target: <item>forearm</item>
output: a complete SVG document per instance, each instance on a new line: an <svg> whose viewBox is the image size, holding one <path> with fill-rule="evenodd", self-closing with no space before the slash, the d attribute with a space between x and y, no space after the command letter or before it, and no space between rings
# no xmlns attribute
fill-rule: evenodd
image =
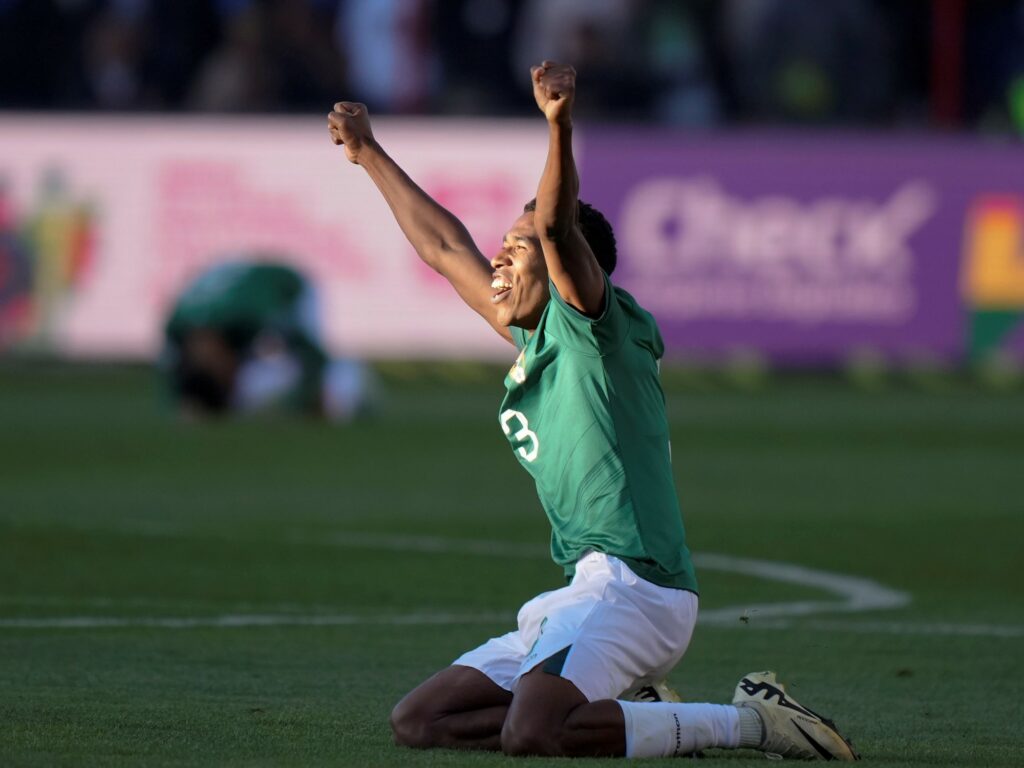
<svg viewBox="0 0 1024 768"><path fill-rule="evenodd" d="M550 122L548 153L537 193L535 224L539 237L554 241L565 241L576 225L579 182L572 149L572 124L567 122Z"/></svg>
<svg viewBox="0 0 1024 768"><path fill-rule="evenodd" d="M436 202L417 185L377 143L373 143L364 147L360 155L359 162L384 197L403 233L420 256L426 263L436 269L440 269L440 261L445 253L465 248L471 244L471 239L463 224L452 214Z"/></svg>
<svg viewBox="0 0 1024 768"><path fill-rule="evenodd" d="M571 306L591 317L599 316L604 305L605 279L600 264L579 227L579 181L572 148L572 107L575 95L576 72L571 66L546 61L539 66L531 69L535 98L548 123L549 139L547 158L538 188L534 222L540 240L549 277L558 294Z"/></svg>

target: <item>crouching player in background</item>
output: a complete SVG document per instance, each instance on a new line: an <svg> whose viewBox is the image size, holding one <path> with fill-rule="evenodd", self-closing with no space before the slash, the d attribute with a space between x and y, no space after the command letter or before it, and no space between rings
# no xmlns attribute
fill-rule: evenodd
<svg viewBox="0 0 1024 768"><path fill-rule="evenodd" d="M300 413L344 422L361 414L367 407L372 389L369 371L357 360L331 360L322 348L313 286L293 268L273 261L247 260L222 262L197 276L177 299L165 328L165 346L159 363L168 392L184 417L203 417L230 413Z"/></svg>
<svg viewBox="0 0 1024 768"><path fill-rule="evenodd" d="M699 596L670 468L669 432L657 368L664 347L653 317L608 280L616 259L614 235L603 215L577 199L578 181L571 144L575 70L547 62L532 70L534 96L549 125L549 150L536 197L506 232L501 250L487 263L461 223L419 189L374 140L365 106L342 101L329 116L330 137L376 184L420 258L450 281L459 295L520 352L508 376L498 422L519 462L533 478L552 527L551 551L571 583L529 601L519 612L518 629L472 650L407 694L391 713L395 741L405 746L501 750L514 755L639 757L685 755L709 747L752 748L789 757L855 760L855 753L833 725L788 697L772 672L750 673L739 682L731 705L626 701L637 688L660 684L686 651L696 621Z"/></svg>

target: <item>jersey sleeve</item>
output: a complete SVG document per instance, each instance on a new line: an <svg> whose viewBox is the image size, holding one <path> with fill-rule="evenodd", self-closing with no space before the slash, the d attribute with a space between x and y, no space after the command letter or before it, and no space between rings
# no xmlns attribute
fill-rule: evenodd
<svg viewBox="0 0 1024 768"><path fill-rule="evenodd" d="M622 345L629 331L630 319L623 309L618 295L607 275L603 274L605 287L603 309L596 318L589 317L568 304L558 292L553 282L549 283L551 299L547 311L545 331L562 343L582 353L601 356L613 353Z"/></svg>

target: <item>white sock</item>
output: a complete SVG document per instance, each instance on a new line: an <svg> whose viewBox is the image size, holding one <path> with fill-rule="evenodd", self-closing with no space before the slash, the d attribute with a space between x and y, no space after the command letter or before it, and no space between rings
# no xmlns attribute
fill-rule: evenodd
<svg viewBox="0 0 1024 768"><path fill-rule="evenodd" d="M761 716L753 709L749 707L738 707L740 737L738 746L742 748L751 748L758 749L763 741L764 726Z"/></svg>
<svg viewBox="0 0 1024 768"><path fill-rule="evenodd" d="M626 756L631 758L681 756L709 747L735 748L740 745L740 713L735 706L697 703L653 703L617 701L623 711L625 722Z"/></svg>

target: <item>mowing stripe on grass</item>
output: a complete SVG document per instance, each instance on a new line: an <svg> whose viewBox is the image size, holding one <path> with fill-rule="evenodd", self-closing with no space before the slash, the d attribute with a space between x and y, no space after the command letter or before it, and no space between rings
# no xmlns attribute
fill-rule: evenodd
<svg viewBox="0 0 1024 768"><path fill-rule="evenodd" d="M836 596L840 600L812 600L752 604L705 610L700 613L701 621L708 624L728 625L747 622L754 616L759 620L815 616L828 613L849 613L900 608L911 602L907 593L891 589L869 579L814 569L795 564L709 553L698 553L693 557L697 568L740 574L800 586L821 589ZM70 628L147 626L170 628L304 625L339 625L377 623L407 624L426 623L467 623L465 617L457 618L452 614L413 614L391 618L325 614L312 615L260 614L234 614L200 617L73 617L0 619L0 628ZM309 538L299 533L290 537L292 543L328 543L334 546L388 551L542 559L550 557L546 547L531 544L492 540L455 539L432 536L400 536L350 532L340 532L328 537ZM162 526L155 530L148 526L134 531L146 535L196 535L195 531L177 532ZM506 620L504 614L490 614L483 618L471 617L468 623L486 623Z"/></svg>
<svg viewBox="0 0 1024 768"><path fill-rule="evenodd" d="M956 636L966 637L1017 638L1024 637L1024 626L981 624L961 624L945 622L932 623L865 621L813 620L798 626L819 631L829 631L852 632L870 634Z"/></svg>
<svg viewBox="0 0 1024 768"><path fill-rule="evenodd" d="M327 614L319 615L261 614L231 614L195 617L114 617L84 616L0 619L0 628L23 629L150 628L175 629L210 628L239 628L289 626L359 626L446 625L504 623L509 621L510 614L497 612L472 614L438 613L419 613L392 615Z"/></svg>
<svg viewBox="0 0 1024 768"><path fill-rule="evenodd" d="M121 617L85 616L0 619L0 630L35 630L144 629L148 628L178 630L277 627L411 626L508 625L515 619L511 613L494 612L471 614L421 613L386 615L331 614L317 615L277 614L232 614L198 617ZM788 630L848 634L949 636L1015 639L1024 637L1024 625L1006 625L879 621L785 619L753 620L747 623L702 615L697 623L719 629L751 631L764 630Z"/></svg>
<svg viewBox="0 0 1024 768"><path fill-rule="evenodd" d="M960 624L948 622L882 621L847 619L824 620L816 619L771 619L763 621L752 620L747 624L733 621L705 620L702 615L699 624L728 629L747 628L759 630L791 630L849 634L898 635L913 635L955 637L982 637L996 639L1014 639L1024 637L1024 625L974 624Z"/></svg>
<svg viewBox="0 0 1024 768"><path fill-rule="evenodd" d="M736 573L763 579L823 590L836 596L839 600L810 600L790 602L754 604L703 611L708 620L731 620L755 614L762 618L808 616L826 613L847 613L900 608L910 603L911 597L907 593L889 588L869 579L809 568L801 565L712 553L695 553L692 560L698 569ZM327 545L347 549L367 549L384 551L544 560L550 559L550 552L545 545L510 541L452 538L436 536L396 535L349 531L312 535L297 530L288 537L290 544ZM150 537L173 537L206 538L209 534L160 521L134 520L115 526L114 530Z"/></svg>

